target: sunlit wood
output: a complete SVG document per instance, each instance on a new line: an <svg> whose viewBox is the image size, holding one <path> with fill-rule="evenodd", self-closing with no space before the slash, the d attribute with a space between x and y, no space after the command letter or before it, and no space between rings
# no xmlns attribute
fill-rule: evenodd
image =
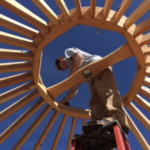
<svg viewBox="0 0 150 150"><path fill-rule="evenodd" d="M65 2L63 1L65 0L55 0L63 15L68 22L70 20L70 16L69 11Z"/></svg>
<svg viewBox="0 0 150 150"><path fill-rule="evenodd" d="M149 120L137 107L131 102L127 107L137 118L150 132L150 121Z"/></svg>
<svg viewBox="0 0 150 150"><path fill-rule="evenodd" d="M115 17L115 22L118 22L125 13L133 1L134 0L123 0L123 1L118 11L116 12Z"/></svg>
<svg viewBox="0 0 150 150"><path fill-rule="evenodd" d="M77 118L73 118L73 119L70 132L68 143L67 150L70 150L71 148L71 142L75 129L77 121Z"/></svg>
<svg viewBox="0 0 150 150"><path fill-rule="evenodd" d="M28 129L24 134L15 145L13 148L14 150L21 149L21 148L23 145L28 139L37 128L45 118L50 112L52 109L49 105L48 105L37 118Z"/></svg>
<svg viewBox="0 0 150 150"><path fill-rule="evenodd" d="M148 54L145 58L146 71L148 73L150 70L150 56Z"/></svg>
<svg viewBox="0 0 150 150"><path fill-rule="evenodd" d="M1 88L13 85L24 82L32 80L33 78L32 74L30 72L28 73L23 73L11 76L10 76L3 78L0 79L0 88Z"/></svg>
<svg viewBox="0 0 150 150"><path fill-rule="evenodd" d="M57 27L59 24L58 18L54 11L50 8L44 0L32 0L37 7L52 21Z"/></svg>
<svg viewBox="0 0 150 150"><path fill-rule="evenodd" d="M40 95L38 91L36 90L32 92L33 93L28 94L13 104L2 111L1 110L1 114L0 121L2 121L7 118L9 117L16 112L31 102L35 99L39 97Z"/></svg>
<svg viewBox="0 0 150 150"><path fill-rule="evenodd" d="M40 101L39 101L30 108L23 114L13 123L1 134L1 138L0 143L1 144L10 136L24 123L33 115L45 104L45 101L41 99Z"/></svg>
<svg viewBox="0 0 150 150"><path fill-rule="evenodd" d="M113 4L114 0L106 0L105 3L103 11L103 17L106 18L107 18Z"/></svg>
<svg viewBox="0 0 150 150"><path fill-rule="evenodd" d="M139 95L135 95L137 96L134 98L134 101L142 107L149 112L150 112L150 103L143 98Z"/></svg>
<svg viewBox="0 0 150 150"><path fill-rule="evenodd" d="M141 94L145 96L150 99L150 90L147 88L142 86L139 92Z"/></svg>
<svg viewBox="0 0 150 150"><path fill-rule="evenodd" d="M128 58L132 56L133 54L128 44L125 44L125 45L121 47L114 52L100 60L89 65L84 67L78 71L70 77L67 79L58 84L55 85L48 88L48 91L53 98L55 98L67 90L88 80L89 80L103 70L112 65L120 61ZM88 78L84 78L84 76L82 76L82 72L87 69L90 69L92 71L93 75L92 77ZM96 67L91 67L94 66ZM72 84L69 83L71 82Z"/></svg>
<svg viewBox="0 0 150 150"><path fill-rule="evenodd" d="M54 124L58 117L60 113L57 111L53 114L53 115L49 122L48 123L42 134L39 139L34 148L34 150L40 149L45 140L47 136Z"/></svg>
<svg viewBox="0 0 150 150"><path fill-rule="evenodd" d="M146 77L144 80L144 85L150 87L150 78ZM149 71L149 73L150 73L150 72Z"/></svg>
<svg viewBox="0 0 150 150"><path fill-rule="evenodd" d="M65 114L64 116L61 123L60 124L59 128L53 143L51 149L52 150L56 150L59 140L63 131L65 125L68 118L67 114L66 116Z"/></svg>
<svg viewBox="0 0 150 150"><path fill-rule="evenodd" d="M34 51L36 50L36 44L31 40L27 39L17 36L10 34L9 34L5 32L0 31L0 42L7 44L8 44L24 48Z"/></svg>
<svg viewBox="0 0 150 150"><path fill-rule="evenodd" d="M144 150L148 150L149 149L149 145L139 130L133 121L130 117L128 113L126 112L127 117L128 119L129 125L132 131L141 145L142 146Z"/></svg>
<svg viewBox="0 0 150 150"><path fill-rule="evenodd" d="M45 21L36 15L28 9L26 8L22 5L16 1L15 0L9 1L11 0L3 0L2 2L1 0L1 5L8 9L12 12L24 19L29 22L33 25L42 30L46 32L48 32L49 28L48 30L47 23Z"/></svg>
<svg viewBox="0 0 150 150"><path fill-rule="evenodd" d="M142 51L144 55L150 55L150 47L149 47L146 45L142 47Z"/></svg>
<svg viewBox="0 0 150 150"><path fill-rule="evenodd" d="M32 70L32 68L31 63L27 62L18 62L16 63L1 63L0 66L0 73L16 72L24 71L28 71Z"/></svg>
<svg viewBox="0 0 150 150"><path fill-rule="evenodd" d="M22 86L18 86L18 87L6 92L1 94L0 97L1 97L0 100L0 104L4 103L14 98L27 92L32 90L32 89L36 88L35 84L33 82L29 82L29 83L21 85Z"/></svg>
<svg viewBox="0 0 150 150"><path fill-rule="evenodd" d="M42 38L39 32L39 31L25 25L10 18L1 14L0 15L0 25L4 27L19 33L33 39L36 37L40 38L42 41Z"/></svg>
<svg viewBox="0 0 150 150"><path fill-rule="evenodd" d="M125 24L125 28L127 28L127 29L142 17L150 8L150 1L148 0L144 0L142 4L129 16Z"/></svg>
<svg viewBox="0 0 150 150"><path fill-rule="evenodd" d="M33 59L33 55L31 53L27 53L20 50L14 50L4 49L0 49L0 58L5 59L19 60L23 60L32 61Z"/></svg>
<svg viewBox="0 0 150 150"><path fill-rule="evenodd" d="M82 17L82 11L81 0L75 0L76 8L77 8L77 12L79 17Z"/></svg>
<svg viewBox="0 0 150 150"><path fill-rule="evenodd" d="M91 0L91 4L90 9L91 17L95 17L95 13L96 5L97 0Z"/></svg>
<svg viewBox="0 0 150 150"><path fill-rule="evenodd" d="M139 35L144 33L148 31L149 29L150 31L150 18L147 19L138 25L137 26L135 29L133 37L134 36L135 37L139 36Z"/></svg>
<svg viewBox="0 0 150 150"><path fill-rule="evenodd" d="M146 33L148 34L145 34L142 38L141 43L140 41L140 46L149 44L150 42L150 33Z"/></svg>

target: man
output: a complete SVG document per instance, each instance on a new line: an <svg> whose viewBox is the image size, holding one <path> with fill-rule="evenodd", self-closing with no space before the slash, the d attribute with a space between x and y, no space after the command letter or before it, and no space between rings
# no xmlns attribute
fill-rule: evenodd
<svg viewBox="0 0 150 150"><path fill-rule="evenodd" d="M109 67L101 72L90 80L91 81L88 81L90 88L92 96L90 102L91 114L91 118L92 122L87 124L82 128L85 133L89 131L94 129L100 125L103 125L116 119L120 124L123 128L126 133L130 132L129 131L129 127L122 102L120 94L118 90L117 86L111 67ZM65 57L61 57L56 60L55 65L58 71L64 71L70 67L71 71L69 75L70 76L76 72L76 71L92 62L102 59L103 58L97 55L92 55L88 53L84 52L77 48L69 48L65 50ZM63 99L61 102L64 103L68 102L77 94L78 90L78 85L74 87L73 87Z"/></svg>

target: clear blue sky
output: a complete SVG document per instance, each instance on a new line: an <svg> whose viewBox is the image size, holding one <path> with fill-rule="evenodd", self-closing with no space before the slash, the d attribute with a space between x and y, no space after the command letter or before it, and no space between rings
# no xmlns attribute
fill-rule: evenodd
<svg viewBox="0 0 150 150"><path fill-rule="evenodd" d="M64 49L71 47L77 47L89 53L94 54L100 55L103 57L114 51L116 49L127 42L123 36L116 32L105 30L103 34L96 34L95 32L96 28L87 26L80 25L73 28L55 40L51 43L47 45L43 54L43 58L41 71L41 75L44 83L46 87L51 86L67 78L69 71L64 72L60 72L56 71L54 64L57 57L64 55ZM137 61L135 57L133 57L118 63L113 66L114 73L117 81L118 87L122 97L129 91L134 79L137 72ZM23 125L11 136L0 146L0 150L11 150L11 149L17 141L25 132L40 113L44 109L46 105L31 118ZM80 86L78 95L70 102L71 106L82 108L89 108L89 100L91 95L87 83L85 83ZM55 111L51 111L51 112L23 146L20 150L32 150L36 142L42 133L49 120L54 112ZM39 98L38 98L11 116L7 119L0 123L0 134L14 121L23 113L35 103ZM61 114L59 117L40 150L49 150L52 144L56 134L63 115ZM56 150L66 150L72 119L70 116L65 127L59 143ZM34 4L31 0L16 0L20 3L26 7L46 21L49 22L49 20ZM0 7L0 13L31 27L37 29L29 23L24 20L8 10L1 6ZM136 117L130 113L127 108L127 110L145 138L150 143L149 137L150 133ZM130 143L133 150L141 150L143 149L131 131L129 134ZM132 4L124 15L128 17L144 0L134 0ZM12 104L17 101L28 93L26 93L5 103L0 105L0 112L6 108ZM59 9L54 0L45 0L50 6L58 16L61 13ZM1 43L0 44L0 48L15 49L22 50L26 50L21 48ZM78 119L77 125L75 130L75 134L80 133L82 128L82 120ZM69 9L75 8L74 0L65 0L66 3ZM123 0L115 0L112 9L116 11ZM24 36L3 27L0 27L0 30L13 34L24 37ZM4 88L0 89L0 93L5 92L22 84L17 84L17 85ZM149 11L135 24L138 24L150 16L150 11ZM134 102L134 104L150 119L148 112ZM17 74L16 73L4 73L0 74L0 78ZM82 6L90 6L90 0L82 0ZM16 62L16 61L0 59L0 63L11 62ZM103 7L105 1L103 0L97 2L97 5ZM61 94L57 99L59 102L65 94Z"/></svg>

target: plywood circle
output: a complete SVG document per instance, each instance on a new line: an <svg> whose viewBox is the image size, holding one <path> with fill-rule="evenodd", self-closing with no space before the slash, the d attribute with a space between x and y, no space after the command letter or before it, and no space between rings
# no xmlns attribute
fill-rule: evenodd
<svg viewBox="0 0 150 150"><path fill-rule="evenodd" d="M0 86L2 88L19 83L26 82L20 86L11 90L1 94L0 104L2 104L22 94L35 89L35 90L5 109L1 111L1 117L0 121L3 121L41 95L41 99L28 110L2 133L0 143L7 142L7 139L34 114L44 105L48 104L42 113L33 123L31 126L14 146L13 149L20 149L40 124L47 115L51 112L53 108L56 110L38 141L35 145L34 149L40 149L50 131L61 112L64 116L57 134L53 143L51 149L56 149L64 127L69 116L73 118L71 130L68 134L69 137L67 149L69 150L71 146L70 141L74 133L76 123L78 118L83 119L83 122L90 118L90 110L86 110L82 109L64 106L58 103L55 99L66 90L78 83L66 84L77 77L74 75L67 80L50 87L46 88L42 81L40 73L42 58L42 54L46 45L53 41L61 35L77 25L86 25L118 32L126 38L127 43L121 47L116 51L105 57L101 61L91 64L80 70L76 73L79 73L86 69L89 69L92 65L99 66L101 71L109 66L119 62L130 57L135 56L138 63L138 71L134 81L128 93L123 98L123 103L141 122L149 132L150 130L150 119L142 113L133 103L132 101L134 101L148 112L150 112L150 104L148 100L144 99L141 94L150 99L150 56L150 48L148 45L150 42L149 33L143 34L150 29L150 24L148 19L136 26L135 22L141 18L150 8L150 2L146 0L127 18L124 14L133 1L131 0L124 0L119 10L115 11L111 10L113 1L106 0L104 7L96 7L96 0L91 0L91 5L87 7L81 7L81 0L75 0L76 8L68 10L64 1L56 0L58 6L62 12L62 15L57 16L44 0L32 0L35 4L51 21L48 23L43 20L16 1L2 0L0 4L14 13L18 15L40 29L40 32L17 22L4 15L1 15L1 21L0 25L4 27L24 35L32 39L30 40L4 32L0 32L0 42L28 49L30 53L22 53L21 51L17 50L0 49L0 58L4 59L25 60L27 62L5 63L1 63L0 66L1 73L28 71L27 73L17 74L13 76L2 78ZM132 131L144 149L149 150L150 147L147 141L140 132L128 113L127 115ZM86 79L82 78L77 82L81 83L86 81ZM93 70L96 76L98 72Z"/></svg>

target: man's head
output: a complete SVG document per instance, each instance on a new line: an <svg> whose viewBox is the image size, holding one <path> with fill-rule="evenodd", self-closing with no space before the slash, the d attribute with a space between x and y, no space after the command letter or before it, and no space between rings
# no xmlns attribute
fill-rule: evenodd
<svg viewBox="0 0 150 150"><path fill-rule="evenodd" d="M66 59L65 57L59 57L55 62L56 69L60 71L64 71L69 68L67 64Z"/></svg>

